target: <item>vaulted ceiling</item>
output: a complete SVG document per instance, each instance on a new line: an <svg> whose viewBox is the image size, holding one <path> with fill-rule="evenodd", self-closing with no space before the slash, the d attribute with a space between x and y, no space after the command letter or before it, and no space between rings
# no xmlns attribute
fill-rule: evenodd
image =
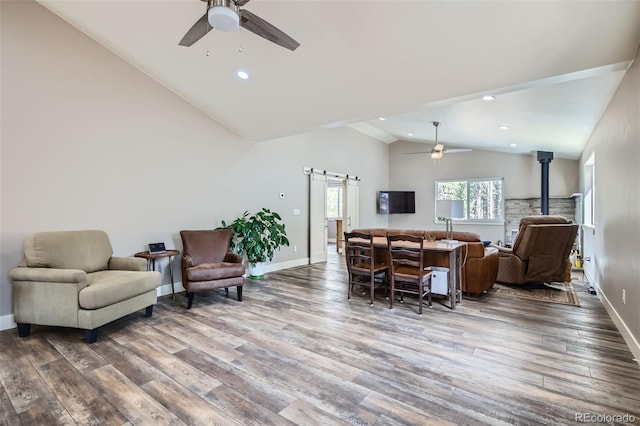
<svg viewBox="0 0 640 426"><path fill-rule="evenodd" d="M400 139L425 143L425 150L431 149L435 136L432 121L442 122L437 138L446 145L513 152L552 151L565 158L577 158L637 51L640 40L640 0L574 1L404 1L296 0L286 1L252 0L243 7L266 20L301 42L299 48L292 52L244 30L227 33L213 30L191 47L178 46L181 37L205 11L207 3L197 0L39 0L40 3L240 136L258 142L324 128L348 125L388 142ZM235 73L242 68L251 76L248 80L239 79ZM487 93L496 96L491 102L480 99Z"/></svg>

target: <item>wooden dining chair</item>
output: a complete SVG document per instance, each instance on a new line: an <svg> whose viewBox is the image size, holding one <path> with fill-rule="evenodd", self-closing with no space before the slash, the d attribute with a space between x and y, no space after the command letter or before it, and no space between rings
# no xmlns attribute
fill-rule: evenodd
<svg viewBox="0 0 640 426"><path fill-rule="evenodd" d="M375 289L381 285L386 287L388 283L388 273L389 267L384 261L375 258L374 253L373 234L353 232L350 233L344 232L345 244L346 261L348 273L348 300L351 300L352 292L354 285L368 286L370 294L370 304L374 304L374 297ZM376 280L377 276L380 280L377 285Z"/></svg>
<svg viewBox="0 0 640 426"><path fill-rule="evenodd" d="M426 296L430 307L432 306L431 297L431 270L425 270L423 259L424 237L420 236L394 234L387 234L388 255L390 260L390 276L391 294L389 308L392 309L396 293L400 293L400 303L404 303L404 294L412 294L418 296L418 313L422 316L422 305L424 297Z"/></svg>

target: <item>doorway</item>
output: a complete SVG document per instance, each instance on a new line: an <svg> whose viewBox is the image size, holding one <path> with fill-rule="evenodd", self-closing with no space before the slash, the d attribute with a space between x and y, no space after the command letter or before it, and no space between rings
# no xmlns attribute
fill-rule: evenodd
<svg viewBox="0 0 640 426"><path fill-rule="evenodd" d="M359 209L359 179L354 176L344 175L310 168L309 230L309 263L326 262L330 242L332 250L337 250L337 245L343 241L343 233L358 227Z"/></svg>
<svg viewBox="0 0 640 426"><path fill-rule="evenodd" d="M584 164L583 169L584 194L583 201L582 228L581 232L582 240L581 245L583 260L583 266L584 274L588 281L597 285L600 285L596 280L595 232L596 221L595 200L596 181L595 180L595 153L592 153Z"/></svg>
<svg viewBox="0 0 640 426"><path fill-rule="evenodd" d="M343 210L344 202L343 198L344 188L344 179L334 178L328 178L327 185L326 202L327 232L328 236L327 240L328 244L327 250L341 252L341 245L343 237Z"/></svg>

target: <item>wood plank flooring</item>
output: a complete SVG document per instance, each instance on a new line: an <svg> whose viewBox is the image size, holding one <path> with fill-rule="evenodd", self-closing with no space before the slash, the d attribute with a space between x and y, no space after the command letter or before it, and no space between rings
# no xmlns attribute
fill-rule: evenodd
<svg viewBox="0 0 640 426"><path fill-rule="evenodd" d="M169 296L160 298L152 318L144 318L142 311L100 328L98 343L86 345L82 330L33 326L30 338L18 339L16 329L0 332L0 425L90 424L95 425L179 425L398 425L575 424L585 412L601 417L631 415L640 423L640 369L597 297L579 292L581 307L536 302L490 294L477 298L466 297L454 312L435 299L433 307L418 317L416 301L410 299L390 310L382 293L370 307L366 293L346 301L346 271L341 257L333 255L327 264L299 267L268 274L264 281L246 281L243 303L236 300L234 288L226 299L222 290L196 295L193 308L187 312L183 294L174 303Z"/></svg>

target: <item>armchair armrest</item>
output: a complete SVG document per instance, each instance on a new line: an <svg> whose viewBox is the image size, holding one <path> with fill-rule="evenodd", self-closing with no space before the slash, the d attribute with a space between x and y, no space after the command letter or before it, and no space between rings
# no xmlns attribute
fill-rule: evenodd
<svg viewBox="0 0 640 426"><path fill-rule="evenodd" d="M63 283L81 283L85 281L87 275L85 271L73 269L40 268L33 267L16 267L10 271L10 278L14 281L50 282Z"/></svg>
<svg viewBox="0 0 640 426"><path fill-rule="evenodd" d="M110 270L116 270L139 271L147 271L147 262L144 258L128 257L120 257L112 256L109 261L108 268Z"/></svg>
<svg viewBox="0 0 640 426"><path fill-rule="evenodd" d="M229 252L225 254L224 262L235 263L242 263L243 261L243 256L236 253L230 252Z"/></svg>
<svg viewBox="0 0 640 426"><path fill-rule="evenodd" d="M496 248L498 251L499 255L509 255L513 253L512 248L510 248L499 246L494 244L490 244L490 247Z"/></svg>
<svg viewBox="0 0 640 426"><path fill-rule="evenodd" d="M184 256L183 254L182 261L183 269L185 269L193 266L193 260L190 255L185 254Z"/></svg>

